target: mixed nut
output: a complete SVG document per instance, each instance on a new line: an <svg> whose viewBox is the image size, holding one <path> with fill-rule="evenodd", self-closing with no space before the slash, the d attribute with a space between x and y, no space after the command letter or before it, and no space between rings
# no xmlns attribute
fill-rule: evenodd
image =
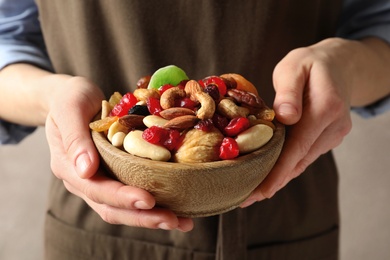
<svg viewBox="0 0 390 260"><path fill-rule="evenodd" d="M102 100L101 118L89 124L92 131L103 132L112 145L124 150L133 155L160 161L170 161L182 163L207 162L230 159L234 159L240 155L252 152L260 148L272 138L275 128L273 121L275 115L273 110L267 106L258 94L256 88L247 80L239 74L226 74L219 76L210 76L198 81L188 79L183 71L179 72L181 78L175 79L178 84L172 84L170 80L158 79L158 82L167 82L156 87L149 85L160 76L157 72L151 76L142 77L137 83L137 90L122 95L116 91L108 100ZM162 77L169 77L170 73L165 71L180 69L175 67L173 68L166 68Z"/></svg>

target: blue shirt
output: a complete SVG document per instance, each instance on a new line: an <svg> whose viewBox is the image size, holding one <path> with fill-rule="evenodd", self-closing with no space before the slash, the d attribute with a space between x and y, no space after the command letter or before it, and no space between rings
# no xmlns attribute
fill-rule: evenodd
<svg viewBox="0 0 390 260"><path fill-rule="evenodd" d="M34 64L47 70L51 70L51 64L46 52L38 18L38 11L34 0L0 0L0 69L10 64L21 62ZM390 0L344 0L343 5L343 11L338 31L336 36L351 39L357 39L369 36L376 36L390 43ZM20 126L4 122L0 118L0 144L18 143L25 136L32 132L35 128ZM372 105L362 108L355 108L353 109L363 116L368 117L374 116L390 109L390 96Z"/></svg>

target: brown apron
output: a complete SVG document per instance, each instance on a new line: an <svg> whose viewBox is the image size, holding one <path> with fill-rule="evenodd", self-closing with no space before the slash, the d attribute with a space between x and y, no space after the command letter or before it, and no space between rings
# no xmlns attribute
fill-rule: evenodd
<svg viewBox="0 0 390 260"><path fill-rule="evenodd" d="M272 72L277 62L292 49L313 44L324 38L333 36L339 14L341 1L303 0L298 5L292 0L226 0L222 1L190 0L183 1L177 0L146 1L142 0L37 0L43 31L49 54L56 72L88 77L101 86L107 96L116 91L124 92L134 90L137 79L169 64L174 64L184 69L191 78L200 78L208 75L232 72L240 73L253 82L270 105L273 101ZM271 199L256 204L246 209L238 209L219 216L195 219L195 229L190 232L152 230L107 224L80 199L67 191L59 180L53 180L46 222L46 259L57 259L221 259L336 259L338 255L338 217L337 174L332 155L328 153L320 158L301 175Z"/></svg>

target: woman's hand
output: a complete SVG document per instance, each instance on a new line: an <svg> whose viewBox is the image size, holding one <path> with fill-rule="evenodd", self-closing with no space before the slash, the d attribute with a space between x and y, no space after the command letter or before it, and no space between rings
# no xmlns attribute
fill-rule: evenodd
<svg viewBox="0 0 390 260"><path fill-rule="evenodd" d="M46 133L51 155L51 167L56 177L62 180L69 191L85 200L106 222L113 224L121 224L155 229L158 228L170 230L175 229L189 231L194 227L191 219L179 218L172 212L166 209L154 208L155 200L151 194L144 190L128 186L105 176L103 171L99 167L99 156L91 138L88 124L101 108L101 101L104 97L100 89L91 82L81 77L73 77L61 75L51 75L51 82L55 81L54 77L58 77L58 85L52 87L53 92L49 104L49 111L46 121Z"/></svg>
<svg viewBox="0 0 390 260"><path fill-rule="evenodd" d="M274 104L277 120L287 126L285 145L279 158L273 169L267 177L240 207L246 207L257 201L272 197L278 191L294 178L298 177L305 169L321 155L338 146L350 130L352 126L350 116L351 96L356 84L364 84L364 80L357 82L358 75L366 74L362 70L366 64L362 61L354 58L361 47L360 43L338 39L329 39L309 47L297 49L289 53L275 68L273 77L276 94Z"/></svg>

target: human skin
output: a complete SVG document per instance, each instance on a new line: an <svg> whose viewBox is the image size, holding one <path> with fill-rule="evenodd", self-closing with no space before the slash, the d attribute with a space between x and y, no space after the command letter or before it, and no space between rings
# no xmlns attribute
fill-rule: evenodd
<svg viewBox="0 0 390 260"><path fill-rule="evenodd" d="M390 90L390 49L389 45L379 39L371 38L360 41L354 41L331 38L311 46L291 51L276 67L273 75L276 94L274 105L277 119L289 127L283 152L274 168L265 180L241 206L246 207L258 201L271 197L292 179L300 175L306 167L322 154L339 145L343 138L351 130L350 107L369 104L389 94ZM68 190L83 199L108 223L142 227L154 229L177 229L185 232L193 229L193 221L189 218L180 218L167 209L154 208L155 200L151 194L141 189L124 185L105 176L99 168L99 156L91 139L88 124L101 107L101 101L104 97L98 86L86 78L67 75L53 74L28 64L12 64L0 71L0 118L23 125L45 126L47 139L51 155L51 168L56 177L62 180Z"/></svg>

